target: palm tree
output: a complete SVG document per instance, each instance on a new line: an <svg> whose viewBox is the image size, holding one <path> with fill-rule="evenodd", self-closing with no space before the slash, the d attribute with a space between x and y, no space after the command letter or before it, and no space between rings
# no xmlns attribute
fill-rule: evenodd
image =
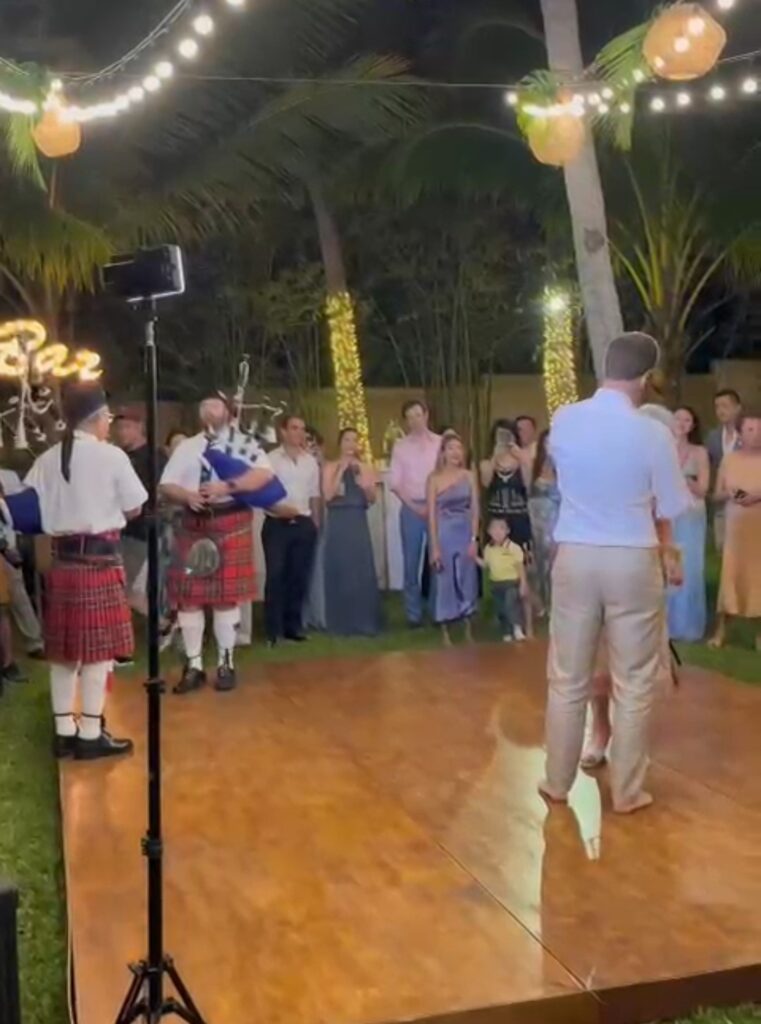
<svg viewBox="0 0 761 1024"><path fill-rule="evenodd" d="M757 170L752 164L759 159L753 147L742 160L731 148L713 159L704 154L697 181L674 159L669 142L664 146L635 149L634 156L624 164L626 182L611 181L618 189L611 192L614 210L612 235L614 255L637 293L645 319L645 327L657 337L663 349L664 392L673 400L678 400L686 362L716 329L715 311L736 294L739 286L755 283L761 270L761 207L756 186ZM711 300L707 307L704 299L710 288Z"/></svg>
<svg viewBox="0 0 761 1024"><path fill-rule="evenodd" d="M610 254L604 197L594 144L590 136L578 158L564 168L565 186L571 215L576 262L589 340L597 375L601 374L605 348L609 341L623 331L623 321ZM550 69L561 78L579 78L584 68L581 49L576 0L540 0Z"/></svg>
<svg viewBox="0 0 761 1024"><path fill-rule="evenodd" d="M27 175L16 187L32 205L34 226L27 234L4 232L6 244L0 244L0 272L18 300L27 281L58 297L67 288L81 288L113 246L127 246L170 236L186 241L202 239L223 230L241 230L241 221L252 229L272 205L312 206L326 272L326 318L331 329L333 354L343 353L343 369L336 368L336 378L344 383L342 420L351 420L368 440L352 300L349 295L337 224L330 205L330 188L337 167L357 145L388 140L421 117L422 98L392 84L403 76L404 64L394 57L370 57L349 61L325 83L299 84L298 79L320 77L347 44L359 5L353 0L289 0L280 6L277 18L263 12L256 28L263 66L275 72L272 41L278 40L278 64L293 67L295 85L275 87L252 83L195 86L175 111L170 128L150 120L127 142L117 136L110 148L94 147L62 168L55 210L34 186L40 183L26 133L16 132L13 149L18 167ZM239 48L229 58L228 70L236 76L252 56ZM382 89L356 89L348 80L357 78L388 85ZM49 256L40 256L39 237L58 239Z"/></svg>

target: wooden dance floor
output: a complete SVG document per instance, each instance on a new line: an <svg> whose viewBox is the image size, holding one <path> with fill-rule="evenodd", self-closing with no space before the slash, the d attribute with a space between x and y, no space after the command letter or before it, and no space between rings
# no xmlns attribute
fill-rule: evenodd
<svg viewBox="0 0 761 1024"><path fill-rule="evenodd" d="M204 693L165 700L166 942L209 1024L385 1024L423 1021L441 1024L594 1024L640 1022L761 996L761 692L694 670L658 711L652 779L656 807L631 819L612 816L605 774L580 778L568 808L548 810L535 792L542 770L543 648L538 644L257 666L233 694ZM145 821L144 696L139 680L120 679L108 716L113 731L137 738L138 756L116 764L63 765L62 789L67 881L79 1024L112 1024L129 980L124 965L144 954L144 863L138 848Z"/></svg>

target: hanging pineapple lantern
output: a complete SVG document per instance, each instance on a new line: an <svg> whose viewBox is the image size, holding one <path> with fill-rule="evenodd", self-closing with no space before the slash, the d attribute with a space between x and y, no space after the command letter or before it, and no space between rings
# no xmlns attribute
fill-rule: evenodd
<svg viewBox="0 0 761 1024"><path fill-rule="evenodd" d="M43 155L52 159L64 157L75 153L80 147L82 139L82 132L80 124L76 121L62 118L63 106L60 102L48 106L40 120L32 130L32 136L37 147Z"/></svg>
<svg viewBox="0 0 761 1024"><path fill-rule="evenodd" d="M699 3L678 3L663 11L651 24L644 41L643 52L648 64L656 75L663 79L674 81L687 81L705 76L715 66L727 42L726 31Z"/></svg>
<svg viewBox="0 0 761 1024"><path fill-rule="evenodd" d="M556 110L549 116L533 117L525 130L530 149L537 160L544 164L557 167L562 167L574 161L579 155L585 143L586 131L583 118L569 109Z"/></svg>

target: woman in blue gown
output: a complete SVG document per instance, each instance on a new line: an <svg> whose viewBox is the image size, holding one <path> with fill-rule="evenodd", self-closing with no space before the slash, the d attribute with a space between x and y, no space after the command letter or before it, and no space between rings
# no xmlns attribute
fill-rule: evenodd
<svg viewBox="0 0 761 1024"><path fill-rule="evenodd" d="M433 612L435 621L441 626L444 645L450 645L449 624L464 620L467 640L471 640L470 620L476 609L478 597L477 540L479 521L478 486L474 475L467 466L466 452L462 441L456 433L449 431L443 437L438 464L428 483L428 506L430 555L434 589Z"/></svg>
<svg viewBox="0 0 761 1024"><path fill-rule="evenodd" d="M323 473L323 493L327 513L324 548L324 584L326 629L331 635L352 636L375 636L381 630L381 601L367 514L369 505L376 500L377 479L372 467L360 460L358 432L352 428L344 428L339 436L339 460L326 464Z"/></svg>
<svg viewBox="0 0 761 1024"><path fill-rule="evenodd" d="M667 602L669 635L672 639L693 642L702 640L706 629L707 616L705 570L705 556L707 521L705 500L710 484L709 454L701 442L700 425L696 414L690 407L682 406L674 412L673 425L681 468L693 497L692 507L672 522L674 544L681 549L684 581L682 586L669 589Z"/></svg>

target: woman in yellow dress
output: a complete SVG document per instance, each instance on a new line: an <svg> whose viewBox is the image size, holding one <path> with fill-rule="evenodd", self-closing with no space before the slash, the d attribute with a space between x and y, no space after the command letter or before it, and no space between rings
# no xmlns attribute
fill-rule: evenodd
<svg viewBox="0 0 761 1024"><path fill-rule="evenodd" d="M716 631L709 645L720 648L725 641L727 618L733 616L749 619L761 620L761 410L743 413L739 426L741 447L725 455L720 467L716 485L716 499L727 502L726 537L723 556ZM761 651L761 624L756 633L756 648Z"/></svg>

